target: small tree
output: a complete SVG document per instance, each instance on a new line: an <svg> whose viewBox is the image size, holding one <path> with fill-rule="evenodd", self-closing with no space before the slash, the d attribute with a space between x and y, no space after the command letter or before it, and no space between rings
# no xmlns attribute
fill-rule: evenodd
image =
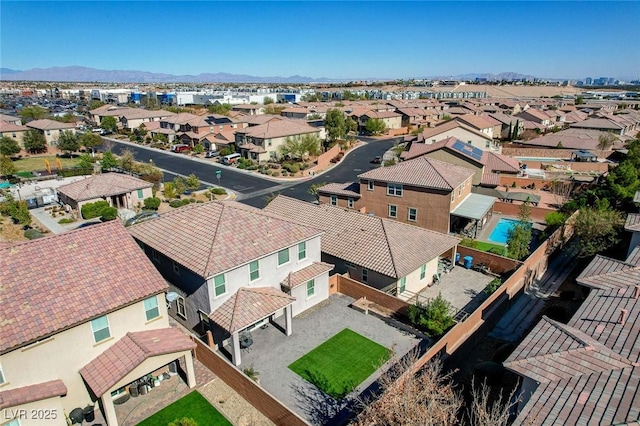
<svg viewBox="0 0 640 426"><path fill-rule="evenodd" d="M509 424L511 409L518 404L520 398L514 398L517 387L515 388L506 396L500 391L496 397L492 397L491 389L486 383L486 379L478 388L473 379L471 388L472 392L472 400L470 405L466 410L466 416L469 425L478 426L506 426Z"/></svg>
<svg viewBox="0 0 640 426"><path fill-rule="evenodd" d="M144 200L144 209L149 210L158 210L159 207L161 203L160 199L156 197L149 197L145 199Z"/></svg>
<svg viewBox="0 0 640 426"><path fill-rule="evenodd" d="M224 103L226 104L214 105L208 107L208 112L212 113L217 114L228 116L232 108L232 104Z"/></svg>
<svg viewBox="0 0 640 426"><path fill-rule="evenodd" d="M44 135L35 129L31 129L26 132L23 137L23 143L26 151L33 153L46 152L47 148L47 144Z"/></svg>
<svg viewBox="0 0 640 426"><path fill-rule="evenodd" d="M89 154L85 153L80 155L78 158L79 159L78 166L85 169L88 169L93 167L93 160Z"/></svg>
<svg viewBox="0 0 640 426"><path fill-rule="evenodd" d="M101 128L105 130L110 131L115 133L118 129L117 125L117 121L115 117L111 116L107 116L102 118L101 123Z"/></svg>
<svg viewBox="0 0 640 426"><path fill-rule="evenodd" d="M178 196L184 193L187 187L183 178L179 176L175 178L174 178L173 182L175 190Z"/></svg>
<svg viewBox="0 0 640 426"><path fill-rule="evenodd" d="M60 133L59 138L57 142L57 148L62 151L66 151L69 156L73 152L77 151L80 147L80 143L78 138L76 134L71 131L65 130Z"/></svg>
<svg viewBox="0 0 640 426"><path fill-rule="evenodd" d="M48 110L36 105L37 106L27 106L22 108L18 113L22 120L22 123L25 124L30 121L35 120L41 119L45 118L48 114Z"/></svg>
<svg viewBox="0 0 640 426"><path fill-rule="evenodd" d="M81 145L93 152L94 148L102 144L102 140L99 135L92 132L85 132L80 138Z"/></svg>
<svg viewBox="0 0 640 426"><path fill-rule="evenodd" d="M372 135L377 135L381 134L386 130L386 126L383 120L375 118L370 118L366 123L365 128L368 133Z"/></svg>
<svg viewBox="0 0 640 426"><path fill-rule="evenodd" d="M308 188L307 193L314 196L316 199L316 201L319 201L319 194L318 189L321 187L326 185L326 181L321 183L317 183L313 184Z"/></svg>
<svg viewBox="0 0 640 426"><path fill-rule="evenodd" d="M17 169L12 160L8 157L4 155L0 155L0 175L3 176L9 176L14 175L17 171Z"/></svg>
<svg viewBox="0 0 640 426"><path fill-rule="evenodd" d="M0 155L9 156L13 156L11 155L18 154L21 150L21 149L18 143L15 139L5 136L0 139Z"/></svg>
<svg viewBox="0 0 640 426"><path fill-rule="evenodd" d="M578 239L580 249L579 256L584 257L592 256L614 245L619 239L619 232L624 222L621 213L610 208L609 203L604 200L594 207L589 207L581 208L574 224L575 228L575 233Z"/></svg>
<svg viewBox="0 0 640 426"><path fill-rule="evenodd" d="M201 144L196 144L193 148L192 152L196 154L201 154L203 153L205 149L203 145Z"/></svg>
<svg viewBox="0 0 640 426"><path fill-rule="evenodd" d="M101 162L101 166L103 170L106 170L114 168L118 166L118 162L117 160L111 151L106 151L102 156Z"/></svg>
<svg viewBox="0 0 640 426"><path fill-rule="evenodd" d="M120 157L119 164L124 170L131 171L133 170L134 162L135 164L135 159L133 151L129 149L124 149L121 153Z"/></svg>
<svg viewBox="0 0 640 426"><path fill-rule="evenodd" d="M607 150L612 147L617 139L613 133L611 132L607 132L607 133L599 136L598 141L598 146L597 144L598 149L603 150Z"/></svg>
<svg viewBox="0 0 640 426"><path fill-rule="evenodd" d="M507 243L508 247L507 252L507 256L517 260L521 260L527 257L530 252L529 247L532 237L531 224L530 222L531 210L529 201L527 200L520 206L518 222L512 226L508 233Z"/></svg>
<svg viewBox="0 0 640 426"><path fill-rule="evenodd" d="M97 100L92 100L89 104L89 109L92 110L93 110L105 105L105 103L101 101Z"/></svg>
<svg viewBox="0 0 640 426"><path fill-rule="evenodd" d="M580 105L584 104L584 98L581 96L577 96L574 103L576 105Z"/></svg>
<svg viewBox="0 0 640 426"><path fill-rule="evenodd" d="M264 96L263 99L263 104L266 105L273 104L274 102L273 98L269 96Z"/></svg>
<svg viewBox="0 0 640 426"><path fill-rule="evenodd" d="M163 192L166 199L169 200L176 198L177 192L175 186L173 182L165 182L163 186Z"/></svg>
<svg viewBox="0 0 640 426"><path fill-rule="evenodd" d="M185 179L185 183L188 190L194 191L198 189L200 187L201 183L196 175L192 173Z"/></svg>
<svg viewBox="0 0 640 426"><path fill-rule="evenodd" d="M340 110L336 108L332 108L327 111L325 118L325 127L327 134L327 141L332 142L345 137L347 132L347 126L344 113Z"/></svg>
<svg viewBox="0 0 640 426"><path fill-rule="evenodd" d="M431 337L436 337L441 335L450 327L455 323L451 314L452 310L452 305L439 294L437 297L431 300L426 304L418 302L414 305L409 306L409 317L412 323L422 329Z"/></svg>

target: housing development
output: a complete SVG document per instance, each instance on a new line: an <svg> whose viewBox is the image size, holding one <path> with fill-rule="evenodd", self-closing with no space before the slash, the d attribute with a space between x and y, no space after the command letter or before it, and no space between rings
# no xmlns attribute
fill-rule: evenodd
<svg viewBox="0 0 640 426"><path fill-rule="evenodd" d="M640 421L640 98L637 83L590 77L579 81L422 79L409 81L289 84L146 84L27 82L0 82L0 425L348 425L433 424L454 425L637 425Z"/></svg>

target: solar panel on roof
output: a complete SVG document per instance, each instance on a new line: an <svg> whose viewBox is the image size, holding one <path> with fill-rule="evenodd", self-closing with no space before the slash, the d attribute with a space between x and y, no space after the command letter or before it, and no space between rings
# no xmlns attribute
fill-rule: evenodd
<svg viewBox="0 0 640 426"><path fill-rule="evenodd" d="M483 154L482 150L473 146L469 144L466 144L458 140L452 146L452 148L472 158L477 161L481 160Z"/></svg>

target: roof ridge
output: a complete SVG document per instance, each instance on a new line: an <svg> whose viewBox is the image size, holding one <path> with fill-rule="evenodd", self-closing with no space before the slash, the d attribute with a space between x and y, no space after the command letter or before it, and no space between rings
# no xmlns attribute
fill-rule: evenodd
<svg viewBox="0 0 640 426"><path fill-rule="evenodd" d="M379 218L382 228L386 245L389 251L389 257L390 257L393 270L396 276L396 278L400 278L398 272L398 268L396 267L396 263L393 255L393 251L388 237L384 220L381 218Z"/></svg>
<svg viewBox="0 0 640 426"><path fill-rule="evenodd" d="M434 159L424 156L425 161L429 164L432 168L449 187L449 189L453 190L456 188L451 185L451 184L446 177L442 175L442 174L438 169L432 162ZM435 161L440 162L439 160L435 160Z"/></svg>
<svg viewBox="0 0 640 426"><path fill-rule="evenodd" d="M223 203L218 203L221 207L215 229L213 238L211 239L211 243L209 247L209 254L206 261L204 265L204 269L202 275L205 279L209 278L207 269L209 265L212 261L213 253L213 249L216 243L218 232L222 218L223 213L227 205Z"/></svg>
<svg viewBox="0 0 640 426"><path fill-rule="evenodd" d="M234 298L233 302L233 306L231 310L231 320L229 324L229 330L233 329L233 325L236 315L236 308L239 302L238 300L239 298L239 293L242 291L248 289L245 287L240 287L233 296Z"/></svg>

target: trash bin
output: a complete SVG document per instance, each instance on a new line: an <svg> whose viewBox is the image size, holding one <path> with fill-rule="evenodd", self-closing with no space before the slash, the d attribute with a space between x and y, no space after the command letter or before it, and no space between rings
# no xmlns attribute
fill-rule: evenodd
<svg viewBox="0 0 640 426"><path fill-rule="evenodd" d="M95 416L94 407L90 405L83 409L84 419L87 422L92 422L95 420Z"/></svg>
<svg viewBox="0 0 640 426"><path fill-rule="evenodd" d="M463 258L464 266L467 269L471 269L473 262L473 257L471 256L466 256Z"/></svg>
<svg viewBox="0 0 640 426"><path fill-rule="evenodd" d="M132 398L133 397L139 397L138 384L135 382L131 384L129 388L129 392Z"/></svg>
<svg viewBox="0 0 640 426"><path fill-rule="evenodd" d="M455 264L459 264L461 255L460 253L456 253L455 258Z"/></svg>
<svg viewBox="0 0 640 426"><path fill-rule="evenodd" d="M81 408L75 408L70 412L68 417L71 421L72 424L79 423L77 424L82 424L84 418L83 409Z"/></svg>

